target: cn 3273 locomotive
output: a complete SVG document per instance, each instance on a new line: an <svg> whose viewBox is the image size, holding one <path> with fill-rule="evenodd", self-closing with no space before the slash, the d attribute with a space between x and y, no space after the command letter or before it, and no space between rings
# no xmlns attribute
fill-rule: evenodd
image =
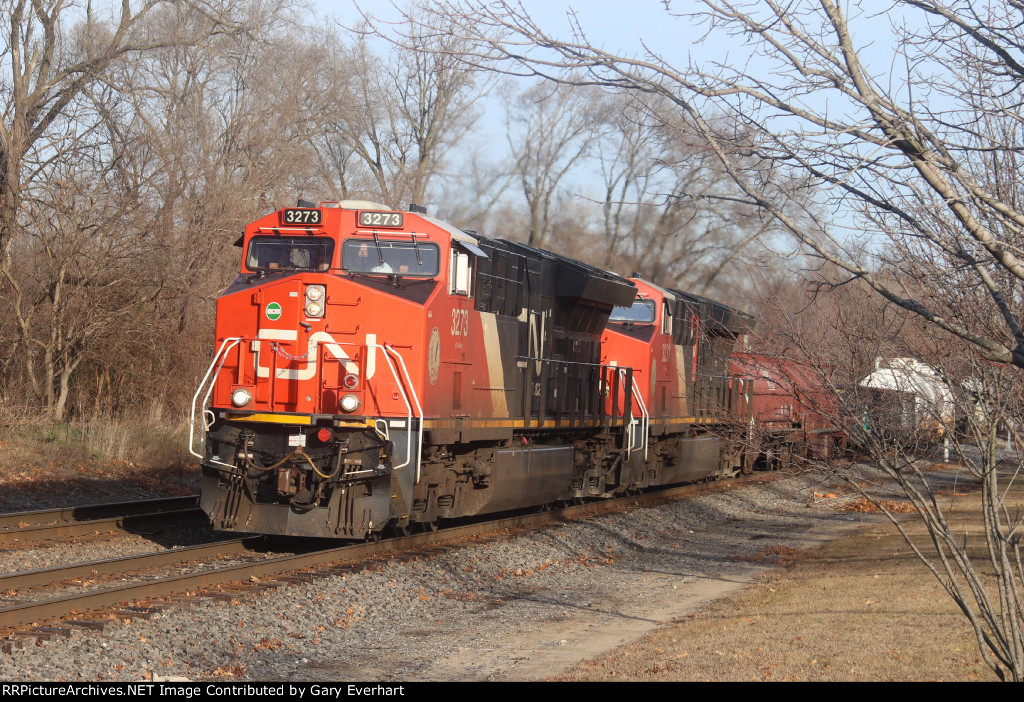
<svg viewBox="0 0 1024 702"><path fill-rule="evenodd" d="M245 227L241 272L217 300L216 354L193 402L191 450L202 462L202 507L220 530L352 539L373 538L385 530L434 529L438 520L618 494L651 486L748 472L753 464L738 439L749 416L749 381L729 373L729 355L753 319L716 302L629 279L524 244L478 236L430 216L417 206L405 213L367 202L301 203L270 214Z"/></svg>

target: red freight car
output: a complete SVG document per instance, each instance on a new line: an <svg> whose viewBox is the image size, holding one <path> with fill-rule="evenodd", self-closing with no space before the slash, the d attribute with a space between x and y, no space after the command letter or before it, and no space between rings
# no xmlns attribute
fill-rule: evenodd
<svg viewBox="0 0 1024 702"><path fill-rule="evenodd" d="M825 386L819 371L778 356L744 352L733 353L730 360L732 371L752 378L752 414L759 455L758 462L772 470L785 465L795 456L826 458L834 457L846 448L845 433L836 427L830 419L836 417L836 395Z"/></svg>

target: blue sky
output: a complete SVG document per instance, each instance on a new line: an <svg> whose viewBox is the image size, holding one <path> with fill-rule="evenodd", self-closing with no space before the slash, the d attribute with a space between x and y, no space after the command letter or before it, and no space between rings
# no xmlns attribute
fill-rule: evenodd
<svg viewBox="0 0 1024 702"><path fill-rule="evenodd" d="M689 17L672 16L666 9L664 0L520 0L523 6L537 24L554 37L572 39L567 11L574 10L591 43L611 53L625 55L642 54L645 43L671 65L683 69L691 54L698 64L713 60L761 71L767 78L777 77L763 57L751 54L751 48L742 46L742 38L720 31L712 41L700 43L705 27L696 25ZM898 90L900 66L892 64L891 48L894 38L890 22L902 20L902 14L893 11L890 5L873 0L866 0L851 9L853 24L862 56L880 77L884 86L891 71ZM319 13L335 17L342 25L353 26L359 19L356 3L366 12L386 21L400 18L392 2L385 0L313 0ZM473 132L485 149L492 150L496 161L502 158L507 147L503 113L495 97L484 104L484 117ZM813 104L824 100L835 101L830 107L838 111L843 110L843 99L825 94L815 94L801 98ZM673 0L672 7L677 14L699 6L691 0ZM586 190L588 179L576 180L576 187ZM813 2L803 9L813 11ZM403 7L410 0L398 0Z"/></svg>
<svg viewBox="0 0 1024 702"><path fill-rule="evenodd" d="M671 64L684 65L689 52L696 51L698 56L710 47L694 46L702 32L686 18L669 16L661 0L522 0L522 4L533 19L548 32L560 37L570 37L569 11L574 9L591 43L613 52L627 54L640 54L645 43L661 53ZM347 26L355 25L360 17L356 7L385 21L399 17L394 5L405 6L408 2L393 3L389 0L313 0L317 11ZM486 143L503 145L505 137L503 113L496 105L490 105L478 129L488 134ZM686 8L689 0L676 1L675 8Z"/></svg>
<svg viewBox="0 0 1024 702"><path fill-rule="evenodd" d="M666 13L663 0L576 0L569 2L562 0L522 0L523 5L534 20L545 29L562 36L568 36L568 21L566 13L571 9L576 11L584 28L592 42L610 50L632 53L642 50L641 40L645 40L662 51L678 52L675 56L667 57L681 62L694 41L700 37L700 31L684 18L673 18ZM314 5L320 13L333 16L345 23L356 20L355 0L314 0ZM359 6L368 12L384 19L396 16L393 4L386 0L359 0ZM677 7L686 7L687 2L677 3Z"/></svg>

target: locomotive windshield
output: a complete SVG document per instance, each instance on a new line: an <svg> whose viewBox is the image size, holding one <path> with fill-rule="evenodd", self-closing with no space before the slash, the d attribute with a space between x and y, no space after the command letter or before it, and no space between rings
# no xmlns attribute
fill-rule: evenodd
<svg viewBox="0 0 1024 702"><path fill-rule="evenodd" d="M653 301L639 298L637 298L631 307L615 307L612 312L609 319L610 322L651 323L655 322L655 307Z"/></svg>
<svg viewBox="0 0 1024 702"><path fill-rule="evenodd" d="M313 270L324 271L329 269L332 258L334 246L333 240L326 238L296 237L275 237L254 237L250 242L246 258L246 266L251 270Z"/></svg>
<svg viewBox="0 0 1024 702"><path fill-rule="evenodd" d="M426 242L361 239L348 239L343 243L342 260L342 268L349 273L394 274L403 276L434 277L439 273L439 247L435 244Z"/></svg>

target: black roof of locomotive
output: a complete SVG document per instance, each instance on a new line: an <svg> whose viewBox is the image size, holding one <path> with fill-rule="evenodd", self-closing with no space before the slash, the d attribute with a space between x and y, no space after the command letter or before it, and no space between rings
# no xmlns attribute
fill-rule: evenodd
<svg viewBox="0 0 1024 702"><path fill-rule="evenodd" d="M703 296L674 289L670 289L671 292L697 308L700 316L708 325L708 331L713 334L726 334L735 335L752 331L756 325L756 319L750 314Z"/></svg>
<svg viewBox="0 0 1024 702"><path fill-rule="evenodd" d="M561 299L582 301L610 308L631 305L636 293L636 286L628 279L613 273L567 257L517 242L497 239L485 239L489 245L497 245L520 254L529 259L541 262L544 293Z"/></svg>

